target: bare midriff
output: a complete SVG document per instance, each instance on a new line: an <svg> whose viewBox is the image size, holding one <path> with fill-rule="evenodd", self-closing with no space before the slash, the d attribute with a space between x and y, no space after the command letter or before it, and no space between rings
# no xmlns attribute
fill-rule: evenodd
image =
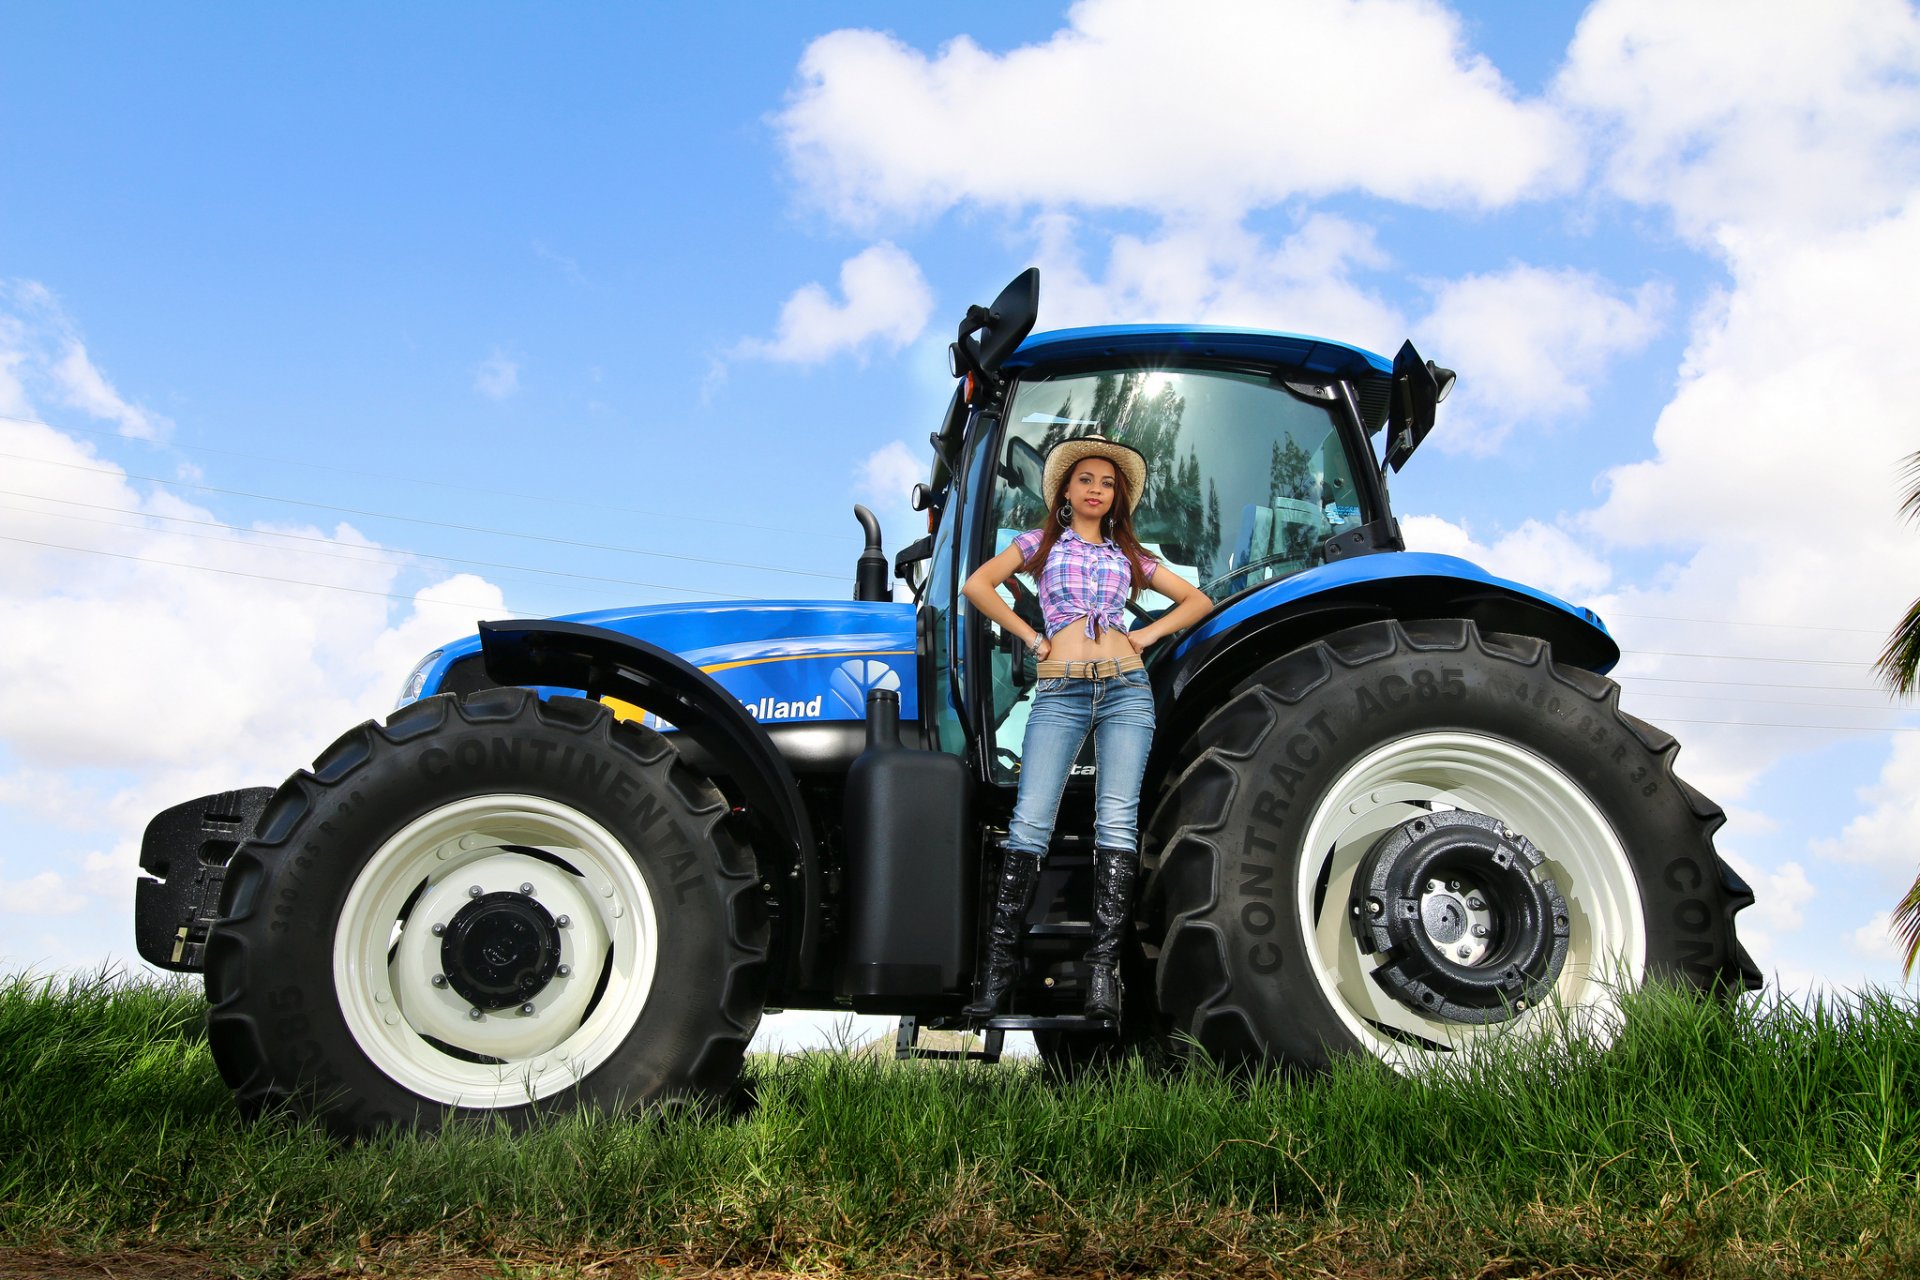
<svg viewBox="0 0 1920 1280"><path fill-rule="evenodd" d="M1101 626L1097 638L1088 638L1085 614L1071 620L1051 637L1050 660L1083 661L1130 656L1136 651L1124 632Z"/></svg>

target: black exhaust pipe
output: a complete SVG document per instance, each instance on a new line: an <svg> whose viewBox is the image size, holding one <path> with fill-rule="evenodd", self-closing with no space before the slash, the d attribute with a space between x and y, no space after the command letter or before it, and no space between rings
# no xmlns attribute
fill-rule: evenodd
<svg viewBox="0 0 1920 1280"><path fill-rule="evenodd" d="M853 597L856 601L886 601L892 598L887 562L882 547L882 534L878 520L865 505L855 504L854 513L865 534L865 548L857 561L855 587Z"/></svg>

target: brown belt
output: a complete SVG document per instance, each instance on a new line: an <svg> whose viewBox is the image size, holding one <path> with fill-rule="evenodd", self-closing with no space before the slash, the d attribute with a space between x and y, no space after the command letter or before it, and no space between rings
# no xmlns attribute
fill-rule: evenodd
<svg viewBox="0 0 1920 1280"><path fill-rule="evenodd" d="M1070 661L1062 660L1043 660L1036 663L1036 679L1076 678L1101 679L1116 677L1126 672L1144 669L1144 662L1138 654L1095 660Z"/></svg>

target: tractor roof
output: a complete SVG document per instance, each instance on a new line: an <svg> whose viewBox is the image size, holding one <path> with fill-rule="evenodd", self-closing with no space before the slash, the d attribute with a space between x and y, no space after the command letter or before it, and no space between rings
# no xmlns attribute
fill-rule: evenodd
<svg viewBox="0 0 1920 1280"><path fill-rule="evenodd" d="M1351 345L1299 334L1203 325L1124 325L1088 327L1052 331L1029 336L1003 364L1006 370L1024 370L1037 365L1102 358L1168 355L1245 359L1286 364L1338 378L1358 380L1390 377L1393 364L1379 355Z"/></svg>

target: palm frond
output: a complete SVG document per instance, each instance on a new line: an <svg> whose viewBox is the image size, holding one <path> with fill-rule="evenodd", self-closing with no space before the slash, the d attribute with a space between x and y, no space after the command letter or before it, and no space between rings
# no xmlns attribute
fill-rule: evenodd
<svg viewBox="0 0 1920 1280"><path fill-rule="evenodd" d="M1897 695L1913 694L1920 685L1920 600L1916 600L1891 635L1883 652L1875 662L1881 676Z"/></svg>
<svg viewBox="0 0 1920 1280"><path fill-rule="evenodd" d="M1892 912L1890 923L1891 929L1904 946L1903 975L1910 977L1920 956L1920 876L1915 881Z"/></svg>
<svg viewBox="0 0 1920 1280"><path fill-rule="evenodd" d="M1875 662L1879 673L1894 693L1905 696L1914 693L1920 685L1920 600L1916 600L1891 635L1883 652ZM1920 451L1907 457L1902 476L1909 487L1901 507L1902 515L1911 520L1920 520Z"/></svg>

